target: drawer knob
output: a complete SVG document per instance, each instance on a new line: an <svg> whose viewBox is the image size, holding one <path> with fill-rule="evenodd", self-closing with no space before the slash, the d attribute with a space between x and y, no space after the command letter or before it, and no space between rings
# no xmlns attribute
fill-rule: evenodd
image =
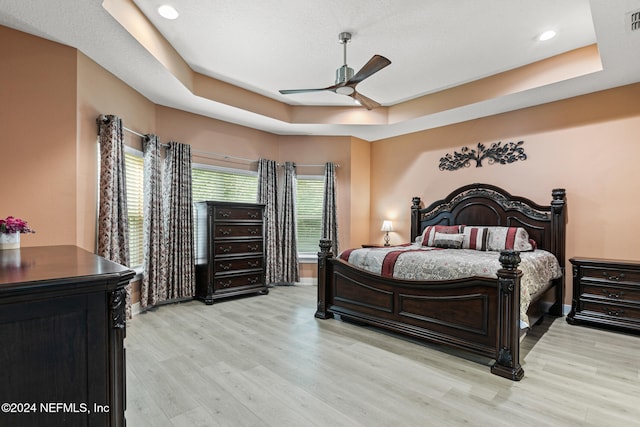
<svg viewBox="0 0 640 427"><path fill-rule="evenodd" d="M607 280L619 281L623 279L624 279L624 273L620 273L619 275L611 274L605 271L603 271L603 274Z"/></svg>
<svg viewBox="0 0 640 427"><path fill-rule="evenodd" d="M248 230L249 234L254 235L258 234L258 231L260 230L256 229L250 229Z"/></svg>
<svg viewBox="0 0 640 427"><path fill-rule="evenodd" d="M248 264L249 267L255 268L259 266L259 262L257 261L253 262L249 261Z"/></svg>
<svg viewBox="0 0 640 427"><path fill-rule="evenodd" d="M257 251L259 247L259 245L253 245L255 246L249 245L248 244L248 249L251 251Z"/></svg>
<svg viewBox="0 0 640 427"><path fill-rule="evenodd" d="M231 280L229 280L225 282L220 282L220 284L221 284L223 288L227 288L230 287L231 283Z"/></svg>
<svg viewBox="0 0 640 427"><path fill-rule="evenodd" d="M602 292L609 298L620 298L622 297L624 293L623 291L619 291L617 292L613 291L613 292L606 289L602 289Z"/></svg>
<svg viewBox="0 0 640 427"><path fill-rule="evenodd" d="M230 217L231 213L230 211L226 210L222 210L218 212L220 212L220 216L226 218Z"/></svg>
<svg viewBox="0 0 640 427"><path fill-rule="evenodd" d="M232 247L231 246L227 246L225 247L221 247L221 251L224 253L229 253L231 251Z"/></svg>
<svg viewBox="0 0 640 427"><path fill-rule="evenodd" d="M231 233L231 229L218 229L220 230L220 234L226 236L230 235Z"/></svg>
<svg viewBox="0 0 640 427"><path fill-rule="evenodd" d="M624 314L624 310L607 310L607 314L610 316L613 316L618 317L623 315Z"/></svg>
<svg viewBox="0 0 640 427"><path fill-rule="evenodd" d="M257 218L258 216L258 212L254 212L250 211L249 213L248 211L248 216L253 219Z"/></svg>
<svg viewBox="0 0 640 427"><path fill-rule="evenodd" d="M226 271L230 269L232 265L230 264L224 264L220 263L219 266L221 269Z"/></svg>
<svg viewBox="0 0 640 427"><path fill-rule="evenodd" d="M248 282L251 284L256 284L258 282L258 278L248 278Z"/></svg>

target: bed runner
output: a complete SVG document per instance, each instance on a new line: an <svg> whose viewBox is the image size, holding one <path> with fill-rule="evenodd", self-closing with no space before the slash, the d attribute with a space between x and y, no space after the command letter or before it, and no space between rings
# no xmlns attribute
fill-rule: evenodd
<svg viewBox="0 0 640 427"><path fill-rule="evenodd" d="M390 277L391 279L394 275L394 270L396 262L401 254L413 252L424 252L424 249L409 249L405 250L398 250L387 253L384 259L382 264L381 275L385 277ZM434 248L431 250L439 250L442 248Z"/></svg>

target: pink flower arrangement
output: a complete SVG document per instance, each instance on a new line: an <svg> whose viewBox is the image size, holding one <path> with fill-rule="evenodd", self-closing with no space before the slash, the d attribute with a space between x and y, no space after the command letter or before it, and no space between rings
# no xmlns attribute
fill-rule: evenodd
<svg viewBox="0 0 640 427"><path fill-rule="evenodd" d="M26 221L12 216L9 216L5 219L0 219L0 233L8 234L13 233L36 233L28 225Z"/></svg>

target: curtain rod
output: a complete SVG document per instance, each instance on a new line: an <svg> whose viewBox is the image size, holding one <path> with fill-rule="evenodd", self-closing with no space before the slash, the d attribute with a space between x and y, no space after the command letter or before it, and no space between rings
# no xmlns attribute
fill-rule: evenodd
<svg viewBox="0 0 640 427"><path fill-rule="evenodd" d="M258 160L250 159L228 155L220 153L213 152L209 152L197 150L192 150L192 153L198 154L206 156L216 156L220 157L225 160L233 159L234 160L239 160L251 163L256 163L260 161ZM294 162L297 167L325 167L325 164L299 164ZM277 166L285 166L282 164L278 163ZM340 167L340 165L336 163L335 167Z"/></svg>
<svg viewBox="0 0 640 427"><path fill-rule="evenodd" d="M293 162L296 167L324 167L327 165L325 164L301 164L294 162ZM335 167L340 167L340 164L335 164ZM280 164L279 162L278 166L284 166L284 164Z"/></svg>
<svg viewBox="0 0 640 427"><path fill-rule="evenodd" d="M143 138L146 136L135 131L123 126L123 130L127 131L142 138Z"/></svg>
<svg viewBox="0 0 640 427"><path fill-rule="evenodd" d="M192 153L205 157L210 156L220 157L224 160L231 160L229 159L244 161L250 163L255 163L259 161L257 160L249 159L225 154L214 152L210 152L198 150L192 150Z"/></svg>
<svg viewBox="0 0 640 427"><path fill-rule="evenodd" d="M142 138L146 137L145 136L145 135L130 129L124 126L122 126L122 130L129 132ZM106 124L109 120L106 115L102 114L98 116L97 121L100 121ZM99 134L99 130L98 128L98 132Z"/></svg>
<svg viewBox="0 0 640 427"><path fill-rule="evenodd" d="M237 160L244 161L250 163L256 163L260 160L255 160L213 152L202 151L198 150L191 150L194 154L202 156L213 156L220 157L224 160ZM133 134L142 138L146 138L148 136L122 126L123 130ZM326 164L297 164L296 162L295 167L324 167ZM102 114L98 118L98 120L105 122L108 120L106 115ZM168 147L168 144L161 144L161 146L165 148ZM336 164L335 167L340 167L340 164ZM279 166L283 166L283 164L276 164Z"/></svg>

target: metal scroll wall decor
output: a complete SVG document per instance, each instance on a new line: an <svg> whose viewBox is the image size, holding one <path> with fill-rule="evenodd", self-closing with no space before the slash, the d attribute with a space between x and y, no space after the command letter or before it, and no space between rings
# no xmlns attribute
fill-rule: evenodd
<svg viewBox="0 0 640 427"><path fill-rule="evenodd" d="M454 151L453 155L449 153L440 159L439 169L453 171L465 167L469 167L472 161L476 161L476 167L482 167L482 160L487 159L488 163L492 164L496 163L505 164L528 159L522 146L524 141L510 142L503 145L501 141L492 144L488 147L481 143L477 143L477 149L471 149L468 147L462 147L460 152Z"/></svg>

